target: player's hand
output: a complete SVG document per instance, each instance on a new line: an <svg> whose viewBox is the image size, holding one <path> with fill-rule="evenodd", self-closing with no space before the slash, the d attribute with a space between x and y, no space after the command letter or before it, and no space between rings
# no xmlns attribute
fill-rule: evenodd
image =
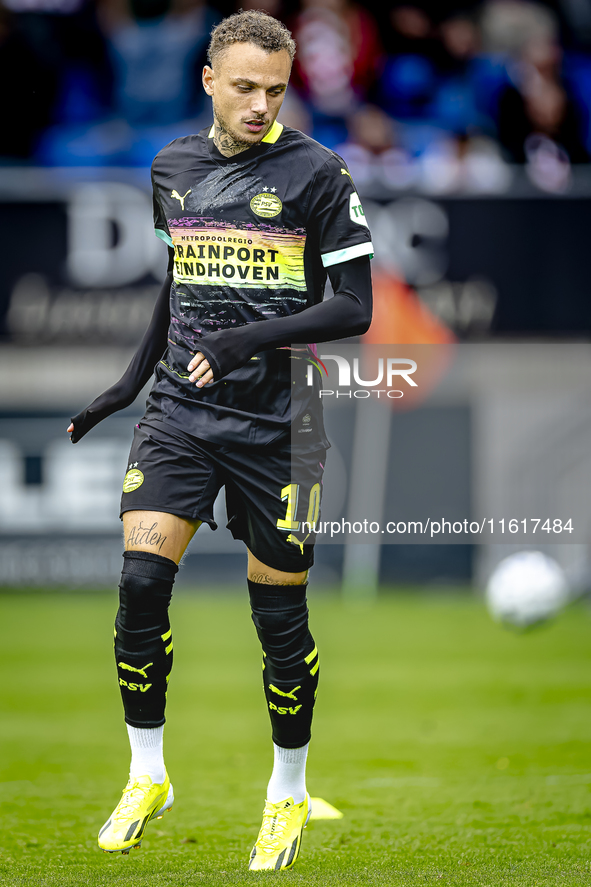
<svg viewBox="0 0 591 887"><path fill-rule="evenodd" d="M210 367L208 360L201 352L197 352L188 365L187 369L191 374L189 380L196 383L196 387L200 388L207 384L214 382L213 372Z"/></svg>
<svg viewBox="0 0 591 887"><path fill-rule="evenodd" d="M68 434L69 433L72 433L74 430L74 425L72 422L67 429Z"/></svg>

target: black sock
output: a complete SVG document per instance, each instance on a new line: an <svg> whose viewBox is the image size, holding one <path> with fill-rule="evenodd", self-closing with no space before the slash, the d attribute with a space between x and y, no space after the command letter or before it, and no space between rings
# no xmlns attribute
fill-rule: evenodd
<svg viewBox="0 0 591 887"><path fill-rule="evenodd" d="M120 688L124 707L126 723L136 727L156 727L163 724L168 680L172 665L172 636L168 614L174 580L178 567L172 560L149 552L127 551L124 555L124 564L120 586L120 604L115 623L115 654Z"/></svg>
<svg viewBox="0 0 591 887"><path fill-rule="evenodd" d="M306 602L306 585L296 586L282 586L261 584L248 580L253 621L263 648L263 684L272 726L273 742L284 748L298 748L310 742L312 718L318 683L318 653L308 626L308 610Z"/></svg>

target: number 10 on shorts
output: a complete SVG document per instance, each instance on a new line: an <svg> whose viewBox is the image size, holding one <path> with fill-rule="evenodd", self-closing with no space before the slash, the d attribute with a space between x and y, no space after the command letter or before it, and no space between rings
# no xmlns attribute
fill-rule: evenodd
<svg viewBox="0 0 591 887"><path fill-rule="evenodd" d="M278 519L276 523L277 528L281 530L292 531L300 531L301 521L295 520L299 499L300 485L295 483L291 483L281 490L281 500L287 502L286 514L284 519ZM306 520L308 532L310 531L318 519L320 504L320 483L316 482L310 490Z"/></svg>

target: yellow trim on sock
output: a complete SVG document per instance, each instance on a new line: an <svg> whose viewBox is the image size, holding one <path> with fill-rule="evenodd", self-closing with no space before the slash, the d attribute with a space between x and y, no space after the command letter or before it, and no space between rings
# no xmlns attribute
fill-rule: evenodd
<svg viewBox="0 0 591 887"><path fill-rule="evenodd" d="M317 647L315 646L312 652L306 656L304 661L309 665L317 654L318 654Z"/></svg>

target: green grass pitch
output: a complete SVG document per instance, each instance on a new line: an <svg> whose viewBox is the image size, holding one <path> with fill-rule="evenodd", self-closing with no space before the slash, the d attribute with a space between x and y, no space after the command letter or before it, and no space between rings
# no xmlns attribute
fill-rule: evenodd
<svg viewBox="0 0 591 887"><path fill-rule="evenodd" d="M142 849L127 856L102 854L96 846L96 833L118 799L126 778L128 757L112 658L113 594L13 594L0 597L1 628L0 743L0 885L163 885L247 885L278 878L291 885L591 885L591 613L584 604L571 608L552 625L518 637L492 624L479 601L469 596L391 595L369 609L346 609L338 599L311 595L312 625L320 651L321 681L308 773L310 794L325 798L346 814L342 820L312 822L305 832L302 853L293 871L280 874L247 872L247 857L258 829L271 760L269 729L261 688L260 655L245 594L208 597L179 593L172 604L175 665L170 687L165 745L176 796L173 812L148 827Z"/></svg>

